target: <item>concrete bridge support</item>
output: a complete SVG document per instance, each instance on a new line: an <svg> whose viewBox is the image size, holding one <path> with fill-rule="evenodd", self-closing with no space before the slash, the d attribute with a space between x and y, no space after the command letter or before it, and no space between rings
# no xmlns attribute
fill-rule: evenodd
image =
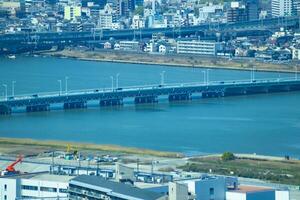
<svg viewBox="0 0 300 200"><path fill-rule="evenodd" d="M66 109L71 109L86 108L87 106L87 102L85 101L80 101L76 102L65 102L63 106L65 110Z"/></svg>
<svg viewBox="0 0 300 200"><path fill-rule="evenodd" d="M238 87L236 88L225 88L224 95L222 96L234 96L245 95L246 93L246 89L242 87Z"/></svg>
<svg viewBox="0 0 300 200"><path fill-rule="evenodd" d="M49 111L50 109L50 105L48 104L41 104L39 105L32 105L26 106L26 112L34 112Z"/></svg>
<svg viewBox="0 0 300 200"><path fill-rule="evenodd" d="M157 97L158 96L138 96L140 97L135 97L135 101L134 99L135 104L139 104L150 103L156 103L158 102Z"/></svg>
<svg viewBox="0 0 300 200"><path fill-rule="evenodd" d="M268 92L273 93L282 92L286 92L290 91L290 86L288 85L274 85L269 87L268 88Z"/></svg>
<svg viewBox="0 0 300 200"><path fill-rule="evenodd" d="M0 115L7 115L11 114L12 110L11 107L4 105L0 105Z"/></svg>
<svg viewBox="0 0 300 200"><path fill-rule="evenodd" d="M168 99L169 99L170 102L175 101L180 101L191 100L191 94L189 93L183 93L179 94L170 94Z"/></svg>
<svg viewBox="0 0 300 200"><path fill-rule="evenodd" d="M290 85L290 91L299 91L300 89L300 84L296 85Z"/></svg>
<svg viewBox="0 0 300 200"><path fill-rule="evenodd" d="M223 91L204 91L206 92L202 92L202 98L214 98L223 97L225 95Z"/></svg>
<svg viewBox="0 0 300 200"><path fill-rule="evenodd" d="M101 107L108 106L114 106L123 105L123 99L119 98L115 98L117 99L104 99L100 100L100 105Z"/></svg>

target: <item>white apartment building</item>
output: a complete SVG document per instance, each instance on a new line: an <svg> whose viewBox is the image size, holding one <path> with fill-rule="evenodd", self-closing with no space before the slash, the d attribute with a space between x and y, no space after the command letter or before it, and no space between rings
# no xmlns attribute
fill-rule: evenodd
<svg viewBox="0 0 300 200"><path fill-rule="evenodd" d="M293 0L272 0L271 5L272 13L272 17L276 17L291 16L292 14L293 4Z"/></svg>
<svg viewBox="0 0 300 200"><path fill-rule="evenodd" d="M177 44L177 53L182 54L191 54L208 55L215 56L219 50L222 50L222 43L211 41L178 41Z"/></svg>
<svg viewBox="0 0 300 200"><path fill-rule="evenodd" d="M145 26L145 22L143 18L138 15L134 15L132 19L132 21L131 28L133 29L137 29L144 28Z"/></svg>
<svg viewBox="0 0 300 200"><path fill-rule="evenodd" d="M19 175L7 177L0 177L0 200L13 200L25 198L43 198L46 200L51 198L58 197L63 200L67 199L68 195L68 186L69 180L74 177L70 176L52 175L44 173L37 173L33 174L29 174Z"/></svg>
<svg viewBox="0 0 300 200"><path fill-rule="evenodd" d="M99 16L98 27L104 29L113 29L113 11L112 7L108 4L106 4L104 8L104 9L99 11Z"/></svg>

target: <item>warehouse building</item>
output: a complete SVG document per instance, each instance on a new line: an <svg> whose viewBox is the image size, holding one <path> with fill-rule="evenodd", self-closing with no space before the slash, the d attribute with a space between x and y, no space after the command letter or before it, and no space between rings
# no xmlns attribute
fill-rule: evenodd
<svg viewBox="0 0 300 200"><path fill-rule="evenodd" d="M81 175L70 180L69 187L69 200L88 199L103 199L126 200L166 200L166 196L162 194L149 191L131 186L131 185L107 180L101 177L84 175Z"/></svg>

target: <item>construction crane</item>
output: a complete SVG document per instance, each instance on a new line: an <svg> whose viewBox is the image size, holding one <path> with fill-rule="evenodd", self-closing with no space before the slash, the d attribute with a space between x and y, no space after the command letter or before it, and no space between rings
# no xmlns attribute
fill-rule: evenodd
<svg viewBox="0 0 300 200"><path fill-rule="evenodd" d="M15 170L14 166L20 162L22 162L23 157L21 156L19 156L17 160L5 168L7 169L3 171L1 171L1 176L8 175L19 174L20 172Z"/></svg>

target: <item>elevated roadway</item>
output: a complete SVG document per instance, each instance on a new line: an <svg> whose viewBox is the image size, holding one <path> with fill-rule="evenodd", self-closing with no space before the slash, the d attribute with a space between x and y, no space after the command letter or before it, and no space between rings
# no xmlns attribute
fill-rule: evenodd
<svg viewBox="0 0 300 200"><path fill-rule="evenodd" d="M138 86L119 88L90 89L84 90L77 90L65 92L57 92L33 94L6 97L0 100L0 114L11 114L15 108L23 107L28 112L49 111L52 104L62 104L63 109L86 108L89 101L99 101L100 106L112 106L123 105L123 99L134 99L134 103L138 104L149 103L157 103L160 96L167 96L169 101L174 101L191 100L193 95L198 95L203 98L216 98L220 97L266 93L287 92L300 90L300 79L295 78L275 79L245 80L228 81L200 83L186 83L172 84L154 85Z"/></svg>

